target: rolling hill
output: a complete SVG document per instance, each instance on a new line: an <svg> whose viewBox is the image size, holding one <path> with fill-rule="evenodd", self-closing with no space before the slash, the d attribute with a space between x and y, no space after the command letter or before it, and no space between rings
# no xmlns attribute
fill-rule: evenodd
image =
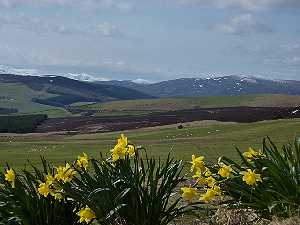
<svg viewBox="0 0 300 225"><path fill-rule="evenodd" d="M300 106L300 96L283 95L275 94L264 94L259 95L251 95L229 96L212 96L190 97L165 98L155 99L128 100L124 101L115 101L103 103L89 104L77 106L84 110L98 110L100 115L106 112L114 112L112 113L122 112L132 114L136 113L157 112L177 110L209 108L232 107L238 107L242 106L249 107L296 107Z"/></svg>
<svg viewBox="0 0 300 225"><path fill-rule="evenodd" d="M231 96L253 94L277 94L300 95L300 81L286 80L278 80L264 79L251 76L223 76L225 77L205 78L184 78L166 81L150 84L139 84L129 81L100 81L99 83L131 88L158 97L166 97L164 98L173 97L212 96Z"/></svg>
<svg viewBox="0 0 300 225"><path fill-rule="evenodd" d="M123 100L145 98L151 98L151 96L129 88L123 87L85 82L80 81L58 76L45 76L41 77L35 76L22 76L10 74L0 74L0 108L5 111L10 110L18 110L19 113L24 113L37 112L52 110L64 111L71 104L78 102L104 102L114 100Z"/></svg>

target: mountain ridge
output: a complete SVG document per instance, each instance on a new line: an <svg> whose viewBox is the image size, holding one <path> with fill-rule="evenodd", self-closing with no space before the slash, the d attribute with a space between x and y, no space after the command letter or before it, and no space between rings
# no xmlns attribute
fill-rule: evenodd
<svg viewBox="0 0 300 225"><path fill-rule="evenodd" d="M205 96L231 96L249 94L277 94L300 95L300 81L292 80L284 80L268 79L254 76L234 75L229 75L229 76L205 78L181 78L149 84L139 84L129 81L118 81L114 80L110 81L99 81L96 83L107 84L131 88L148 94L152 93L156 97L182 97Z"/></svg>
<svg viewBox="0 0 300 225"><path fill-rule="evenodd" d="M66 108L70 105L77 102L104 102L114 100L124 100L135 99L152 98L152 96L146 94L135 90L124 87L120 87L104 84L99 84L91 82L84 82L60 76L51 75L45 76L13 75L15 74L0 74L0 81L1 87L0 92L0 96L3 102L17 100L14 95L14 91L17 93L19 88L18 87L25 86L29 89L21 95L30 95L28 92L32 94L31 102L50 106ZM10 90L9 96L4 90L10 85L15 83L14 90Z"/></svg>

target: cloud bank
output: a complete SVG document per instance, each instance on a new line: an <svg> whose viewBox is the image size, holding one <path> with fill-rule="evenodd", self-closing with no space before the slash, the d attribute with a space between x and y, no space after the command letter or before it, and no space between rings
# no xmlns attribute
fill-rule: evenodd
<svg viewBox="0 0 300 225"><path fill-rule="evenodd" d="M219 31L226 34L239 35L243 36L244 35L248 35L264 33L268 33L272 32L272 29L265 24L259 21L255 18L254 18L252 14L243 14L232 18L228 23L224 24L216 25L213 30Z"/></svg>
<svg viewBox="0 0 300 225"><path fill-rule="evenodd" d="M290 9L300 8L300 1L298 0L178 0L179 5L196 5L206 7L228 8L236 8L240 9L253 11L258 10L277 9L292 8Z"/></svg>
<svg viewBox="0 0 300 225"><path fill-rule="evenodd" d="M100 8L105 9L114 8L118 9L122 11L127 11L131 9L132 8L132 4L123 0L0 0L0 6L5 7L11 7L23 5L32 5L36 6L53 5L61 6L74 7L80 7L84 9L96 9Z"/></svg>

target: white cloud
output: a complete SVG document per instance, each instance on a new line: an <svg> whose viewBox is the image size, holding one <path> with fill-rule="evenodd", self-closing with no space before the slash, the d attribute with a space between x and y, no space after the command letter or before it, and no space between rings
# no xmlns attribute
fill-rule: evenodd
<svg viewBox="0 0 300 225"><path fill-rule="evenodd" d="M5 14L7 15L2 14L0 17L0 28L5 25L14 26L20 29L30 30L31 31L38 32L42 31L43 33L47 32L51 32L63 35L85 35L105 37L119 37L124 36L120 29L117 25L106 22L101 23L94 27L81 27L64 24L57 24L49 23L40 19L31 17L27 17L23 15L13 15Z"/></svg>
<svg viewBox="0 0 300 225"><path fill-rule="evenodd" d="M37 6L50 5L56 5L70 7L78 7L84 9L98 9L100 8L105 9L114 8L118 9L122 11L127 11L131 10L132 6L132 4L123 0L0 0L0 6L5 7L11 7L21 5L33 5Z"/></svg>
<svg viewBox="0 0 300 225"><path fill-rule="evenodd" d="M117 26L113 24L107 23L109 22L103 22L105 23L98 24L97 29L96 27L96 32L103 36L110 37L121 36L121 32L118 26Z"/></svg>
<svg viewBox="0 0 300 225"><path fill-rule="evenodd" d="M243 14L232 18L227 24L215 25L214 30L222 32L226 34L241 35L248 35L258 33L267 33L273 31L269 27L256 19L250 14Z"/></svg>
<svg viewBox="0 0 300 225"><path fill-rule="evenodd" d="M300 7L300 1L298 0L177 0L179 4L184 5L197 5L205 7L210 6L216 7L219 8L238 8L246 10L262 10L274 8L291 8Z"/></svg>
<svg viewBox="0 0 300 225"><path fill-rule="evenodd" d="M289 43L287 44L281 45L280 47L284 50L291 52L299 51L300 49L300 44L296 43Z"/></svg>

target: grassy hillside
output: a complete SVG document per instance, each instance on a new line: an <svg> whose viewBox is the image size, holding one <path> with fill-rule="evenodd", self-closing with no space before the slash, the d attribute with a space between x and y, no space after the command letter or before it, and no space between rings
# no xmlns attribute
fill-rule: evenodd
<svg viewBox="0 0 300 225"><path fill-rule="evenodd" d="M126 100L133 99L150 98L151 96L145 94L138 91L134 90L124 87L118 87L94 83L75 80L60 76L21 76L10 74L0 74L0 83L6 84L15 83L19 83L25 85L34 91L39 92L44 92L48 94L55 94L52 96L46 96L36 97L31 100L37 103L53 106L64 107L77 102L92 102L103 102L111 100Z"/></svg>
<svg viewBox="0 0 300 225"><path fill-rule="evenodd" d="M34 90L25 85L17 83L0 83L0 107L5 108L14 108L18 109L18 114L39 113L43 113L47 114L51 117L66 116L70 114L65 110L58 107L49 106L33 102L32 103L32 98L38 98L43 99L53 97L57 96L56 95L48 93L42 90L40 91Z"/></svg>
<svg viewBox="0 0 300 225"><path fill-rule="evenodd" d="M300 96L278 95L242 95L240 96L223 96L201 97L175 98L152 99L140 100L115 101L111 102L96 104L89 104L80 106L81 109L85 109L107 111L156 111L175 110L197 108L221 107L242 106L300 106Z"/></svg>
<svg viewBox="0 0 300 225"><path fill-rule="evenodd" d="M294 119L292 120L280 120L247 124L225 123L210 121L197 122L185 124L183 129L177 129L176 125L165 126L161 127L133 130L125 132L131 141L137 144L145 146L148 150L148 153L155 156L165 158L170 151L177 158L189 162L192 153L204 155L210 160L216 160L220 155L224 155L236 158L235 146L245 149L251 145L258 148L261 146L262 138L268 135L278 144L286 143L293 140L296 136L300 137L300 119ZM72 160L83 151L98 158L100 152L107 154L113 146L120 132L113 132L113 133L91 134L71 136L65 135L58 135L54 136L33 134L33 135L4 136L0 137L0 155L1 153L0 165L7 161L15 167L20 168L26 163L26 159L30 159L38 162L40 155L44 155L56 164L61 163L66 160Z"/></svg>

